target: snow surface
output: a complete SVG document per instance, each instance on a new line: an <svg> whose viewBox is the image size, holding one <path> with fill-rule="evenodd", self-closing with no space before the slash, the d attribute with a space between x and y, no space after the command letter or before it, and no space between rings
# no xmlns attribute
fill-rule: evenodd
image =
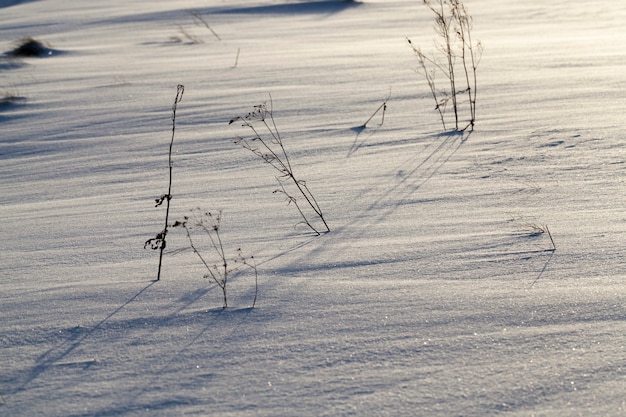
<svg viewBox="0 0 626 417"><path fill-rule="evenodd" d="M476 36L486 47L479 69L477 123L473 134L442 134L427 88L415 71L417 64L405 37L427 50L433 45L432 17L418 0L312 1L280 0L0 1L0 51L10 51L17 39L30 36L49 43L53 53L43 58L0 59L0 93L20 97L0 103L0 289L0 416L43 416L207 415L216 416L626 416L626 250L624 115L626 111L626 3L620 1L466 0ZM171 133L171 108L178 82L186 87L183 100L178 106L171 219L180 219L194 206L223 211L223 237L228 251L242 250L257 259L260 279L257 306L250 309L254 288L251 274L235 275L230 284L230 307L221 310L221 291L208 281L180 231L170 232L161 281L154 282L159 254L142 248L162 227L164 207L154 208L154 199L167 191L167 151ZM271 93L276 120L298 175L305 179L324 210L332 232L316 238L298 223L297 212L272 192L276 186L272 170L232 142L246 130L228 120L267 100ZM365 129L357 129L391 93L383 126L378 114ZM547 234L534 234L532 226L548 225L557 247L554 252ZM199 14L222 39L215 37L189 10Z"/></svg>

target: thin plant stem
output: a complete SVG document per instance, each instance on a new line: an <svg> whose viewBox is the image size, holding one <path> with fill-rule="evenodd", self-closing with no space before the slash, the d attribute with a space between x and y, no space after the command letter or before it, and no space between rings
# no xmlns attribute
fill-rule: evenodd
<svg viewBox="0 0 626 417"><path fill-rule="evenodd" d="M389 100L390 96L388 96L383 102L367 120L364 124L359 127L364 128L367 126L367 125L382 108L382 118L381 123L380 125L384 124L384 118L387 107L387 101Z"/></svg>
<svg viewBox="0 0 626 417"><path fill-rule="evenodd" d="M551 250L556 251L556 246L550 231L547 225L544 226L546 231L547 232L552 244L553 249Z"/></svg>
<svg viewBox="0 0 626 417"><path fill-rule="evenodd" d="M169 148L168 164L169 176L168 191L166 197L166 212L163 235L163 243L160 248L159 263L157 276L157 280L160 280L162 263L163 253L166 245L165 240L167 234L170 208L170 202L172 197L171 193L172 185L173 163L172 162L172 152L175 135L176 125L176 116L177 106L182 99L184 91L184 86L178 83L176 96L172 108L172 133Z"/></svg>
<svg viewBox="0 0 626 417"><path fill-rule="evenodd" d="M473 130L476 117L476 102L477 80L476 72L482 52L482 46L479 42L474 45L471 34L472 28L472 18L468 14L462 0L423 0L423 4L434 14L435 20L434 28L438 39L435 46L442 56L441 60L427 56L407 39L418 59L419 66L417 72L424 76L436 103L436 108L445 131L446 129L445 120L451 118L446 116L446 106L451 105L454 121L454 130L458 131ZM469 120L466 126L460 130L461 110L466 108L461 96L467 92L469 112ZM435 85L435 76L438 72L444 75L449 85L449 89L438 90Z"/></svg>
<svg viewBox="0 0 626 417"><path fill-rule="evenodd" d="M169 176L168 189L167 193L162 195L156 199L156 208L166 202L166 212L164 226L163 230L156 235L156 237L147 240L144 245L144 249L150 246L152 250L160 249L157 276L156 281L160 280L162 267L163 253L166 246L166 238L168 231L168 226L171 195L172 185L172 173L173 169L172 156L172 152L176 126L176 112L178 103L181 101L184 91L184 86L180 84L177 87L177 93L172 108L172 133L169 148L168 164Z"/></svg>
<svg viewBox="0 0 626 417"><path fill-rule="evenodd" d="M444 132L446 129L445 119L444 117L445 105L443 107L438 97L437 90L435 82L435 70L429 71L427 67L427 62L432 63L434 62L426 56L421 50L421 49L414 46L410 39L406 38L409 44L417 57L422 71L431 92L431 94L436 104L435 108L438 112L440 119ZM435 64L436 67L439 66Z"/></svg>
<svg viewBox="0 0 626 417"><path fill-rule="evenodd" d="M447 17L445 12L443 0L439 0L439 10L429 3L431 2L425 0L425 3L435 15L435 21L436 29L444 42L441 46L447 62L446 74L449 80L450 86L451 97L455 121L455 130L458 130L458 109L456 91L455 66L455 56L452 45L451 26L451 18Z"/></svg>

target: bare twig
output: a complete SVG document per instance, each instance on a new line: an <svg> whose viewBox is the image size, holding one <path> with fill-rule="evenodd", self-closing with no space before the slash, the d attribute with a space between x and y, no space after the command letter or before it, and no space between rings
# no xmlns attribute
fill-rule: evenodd
<svg viewBox="0 0 626 417"><path fill-rule="evenodd" d="M168 191L155 200L156 203L155 208L166 202L166 212L164 229L157 234L155 238L148 239L144 244L144 248L149 247L154 250L160 249L158 270L156 280L160 280L163 252L166 246L166 237L168 230L168 225L171 195L172 183L172 170L173 166L172 161L172 152L176 126L176 112L178 103L182 100L184 89L183 85L179 84L177 87L177 93L172 108L172 133L169 148L168 164L169 170L169 178Z"/></svg>
<svg viewBox="0 0 626 417"><path fill-rule="evenodd" d="M385 98L383 102L367 120L364 124L359 127L365 129L367 125L377 113L381 110L382 110L382 117L380 125L384 124L384 118L387 107L387 103L390 98L391 93L389 93L389 95Z"/></svg>

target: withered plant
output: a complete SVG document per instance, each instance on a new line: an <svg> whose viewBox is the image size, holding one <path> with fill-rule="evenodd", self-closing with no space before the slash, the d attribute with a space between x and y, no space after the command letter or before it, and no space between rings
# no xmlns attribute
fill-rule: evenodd
<svg viewBox="0 0 626 417"><path fill-rule="evenodd" d="M236 252L237 254L234 258L227 255L220 232L221 226L222 212L213 213L196 208L189 215L184 217L182 221L176 221L171 227L181 227L185 232L191 249L201 262L207 271L204 277L213 281L221 289L223 297L223 308L228 307L228 283L231 276L238 271L245 268L252 270L255 278L255 292L252 307L254 307L257 299L258 289L258 274L256 264L253 256L246 258L239 247Z"/></svg>
<svg viewBox="0 0 626 417"><path fill-rule="evenodd" d="M169 177L168 192L155 199L156 204L155 207L160 207L165 201L166 205L166 210L164 226L163 230L157 234L154 238L149 239L144 243L144 248L150 247L153 250L159 250L159 262L157 276L156 280L160 280L163 252L166 246L166 238L168 230L170 203L172 196L171 192L172 188L172 171L173 167L172 160L172 151L175 134L176 124L176 116L177 106L182 99L184 91L184 86L180 84L177 87L177 91L172 108L172 130L168 157Z"/></svg>
<svg viewBox="0 0 626 417"><path fill-rule="evenodd" d="M251 135L246 137L239 137L235 143L250 151L272 167L278 172L276 179L279 186L273 193L283 195L289 204L293 205L299 213L302 219L301 223L309 227L315 234L319 235L330 231L321 208L304 180L296 176L282 138L274 120L271 97L269 108L266 103L255 106L253 110L244 116L232 118L228 124L240 121L244 127L251 131Z"/></svg>

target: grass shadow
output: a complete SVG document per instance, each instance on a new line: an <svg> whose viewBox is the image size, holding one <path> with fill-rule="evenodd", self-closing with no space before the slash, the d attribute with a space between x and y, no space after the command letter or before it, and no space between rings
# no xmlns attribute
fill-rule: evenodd
<svg viewBox="0 0 626 417"><path fill-rule="evenodd" d="M376 199L367 207L366 212L371 213L381 205L385 205L391 195L397 195L396 204L392 205L385 211L378 215L377 221L382 221L396 210L400 206L406 203L407 198L412 195L432 179L437 172L449 161L469 138L472 132L455 131L451 133L444 133L436 136L445 138L434 149L428 150L426 155L420 158L420 154L413 156L395 168L396 178L400 178L396 184L388 188L387 191ZM408 164L408 168L404 169L402 168Z"/></svg>
<svg viewBox="0 0 626 417"><path fill-rule="evenodd" d="M552 260L555 254L556 250L554 249L548 249L550 250L545 250L544 252L546 251L551 252L543 267L536 278L534 280L531 284L529 288L532 288L541 278L544 274L548 266Z"/></svg>
<svg viewBox="0 0 626 417"><path fill-rule="evenodd" d="M240 329L242 325L257 308L247 307L249 308L215 308L209 309L204 312L194 314L201 315L208 315L214 320L207 320L206 323L191 340L175 352L171 352L170 358L157 369L156 376L157 380L166 375L173 368L179 365L179 361L191 347L198 343L207 332L214 328L219 319L223 318L228 321L230 328L222 337L222 342L224 346L228 346L228 340L232 338ZM145 409L148 404L150 409L159 409L158 404L153 403L150 399L141 400L152 393L153 388L150 383L144 388L136 392L132 397L128 399L124 409ZM207 356L214 356L220 353L207 352ZM152 385L156 382L152 380Z"/></svg>
<svg viewBox="0 0 626 417"><path fill-rule="evenodd" d="M353 142L348 152L347 157L351 157L355 153L363 146L365 146L366 140L367 142L367 137L362 139L360 137L362 133L366 130L372 130L368 137L370 137L375 133L376 133L381 125L379 125L371 129L367 129L366 125L359 126L353 127L349 129L356 134Z"/></svg>
<svg viewBox="0 0 626 417"><path fill-rule="evenodd" d="M64 360L73 352L80 347L82 343L103 326L113 317L134 301L156 283L156 281L152 281L129 299L91 328L83 330L80 327L72 329L70 337L41 355L37 358L34 366L25 376L20 384L15 385L11 393L14 394L23 390L31 383L53 366L58 364L88 367L97 362L95 360L89 361L66 363Z"/></svg>
<svg viewBox="0 0 626 417"><path fill-rule="evenodd" d="M370 202L359 213L355 213L347 223L335 227L332 235L346 233L350 235L345 239L358 240L368 232L367 225L381 223L401 207L407 205L414 194L437 174L442 167L448 162L471 136L471 132L457 131L435 135L432 144L427 146L425 151L420 152L393 168L395 172L402 171L402 175L395 175L399 179L393 184L384 188L384 192L376 193L380 188L373 185L359 197L362 199L366 199ZM345 248L335 245L335 241L331 240L315 246L292 262L286 268L296 270L300 268L300 264L315 257L317 253L332 251L338 258ZM376 194L369 197L370 190Z"/></svg>

